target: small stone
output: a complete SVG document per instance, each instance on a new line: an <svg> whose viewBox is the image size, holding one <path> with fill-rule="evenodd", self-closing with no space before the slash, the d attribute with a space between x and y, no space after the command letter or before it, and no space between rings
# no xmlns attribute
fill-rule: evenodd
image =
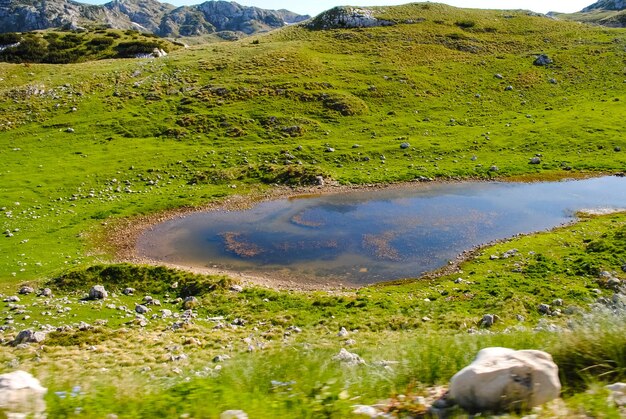
<svg viewBox="0 0 626 419"><path fill-rule="evenodd" d="M243 292L243 287L239 285L232 285L229 290L239 293Z"/></svg>
<svg viewBox="0 0 626 419"><path fill-rule="evenodd" d="M550 314L551 310L549 305L545 304L540 304L538 307L538 311L543 314Z"/></svg>
<svg viewBox="0 0 626 419"><path fill-rule="evenodd" d="M325 152L330 153L335 152L335 149L331 147L327 147L325 150Z"/></svg>
<svg viewBox="0 0 626 419"><path fill-rule="evenodd" d="M531 164L536 165L541 163L541 159L538 157L534 157L530 159L529 164Z"/></svg>
<svg viewBox="0 0 626 419"><path fill-rule="evenodd" d="M96 285L91 288L89 292L89 299L92 300L105 299L108 297L108 293L102 285Z"/></svg>
<svg viewBox="0 0 626 419"><path fill-rule="evenodd" d="M551 64L553 64L553 60L550 58L545 54L541 54L534 60L533 65L538 66L547 66Z"/></svg>
<svg viewBox="0 0 626 419"><path fill-rule="evenodd" d="M41 290L40 290L38 294L39 296L44 297L50 297L54 294L52 294L52 290L49 288L45 288Z"/></svg>
<svg viewBox="0 0 626 419"><path fill-rule="evenodd" d="M553 299L552 305L557 306L563 306L563 302L564 303L562 299L555 299L554 301Z"/></svg>
<svg viewBox="0 0 626 419"><path fill-rule="evenodd" d="M511 85L507 86L506 86L504 90L507 91L513 91L513 86Z"/></svg>
<svg viewBox="0 0 626 419"><path fill-rule="evenodd" d="M93 329L93 326L85 322L81 321L78 326L78 330L83 331L85 331Z"/></svg>
<svg viewBox="0 0 626 419"><path fill-rule="evenodd" d="M240 410L229 410L222 412L220 415L220 419L248 419L248 416L244 411Z"/></svg>
<svg viewBox="0 0 626 419"><path fill-rule="evenodd" d="M370 418L375 418L380 417L382 416L382 412L381 412L374 407L373 406L361 405L357 405L353 406L354 410L352 412L353 415L369 417Z"/></svg>
<svg viewBox="0 0 626 419"><path fill-rule="evenodd" d="M34 288L29 286L23 286L19 289L18 293L22 295L26 295L30 294L34 292Z"/></svg>
<svg viewBox="0 0 626 419"><path fill-rule="evenodd" d="M121 292L125 295L130 296L128 295L133 295L135 291L135 289L130 287L127 287Z"/></svg>
<svg viewBox="0 0 626 419"><path fill-rule="evenodd" d="M184 299L183 304L183 309L188 310L188 309L192 309L197 307L199 302L197 298L193 296L189 296Z"/></svg>
<svg viewBox="0 0 626 419"><path fill-rule="evenodd" d="M228 355L222 354L224 355L218 355L213 358L213 362L216 363L220 363L230 359L232 358Z"/></svg>
<svg viewBox="0 0 626 419"><path fill-rule="evenodd" d="M496 316L492 314L485 314L479 323L481 327L489 328L490 327L496 322L497 316Z"/></svg>
<svg viewBox="0 0 626 419"><path fill-rule="evenodd" d="M135 311L139 314L146 314L149 310L146 306L139 304L138 303L135 307Z"/></svg>
<svg viewBox="0 0 626 419"><path fill-rule="evenodd" d="M497 79L502 80L504 78L502 74L496 74L493 76Z"/></svg>
<svg viewBox="0 0 626 419"><path fill-rule="evenodd" d="M402 149L406 149L410 148L410 144L408 142L404 142L400 144L400 148Z"/></svg>
<svg viewBox="0 0 626 419"><path fill-rule="evenodd" d="M615 148L614 146L614 150L615 152L619 152L621 151L621 147L617 146Z"/></svg>
<svg viewBox="0 0 626 419"><path fill-rule="evenodd" d="M235 318L231 323L231 325L238 326L245 326L246 322L247 323L245 319L239 318Z"/></svg>
<svg viewBox="0 0 626 419"><path fill-rule="evenodd" d="M493 165L489 168L489 172L497 172L499 171L499 167L495 165Z"/></svg>
<svg viewBox="0 0 626 419"><path fill-rule="evenodd" d="M188 337L184 342L185 345L189 345L200 346L202 345L202 342L198 339L194 337Z"/></svg>
<svg viewBox="0 0 626 419"><path fill-rule="evenodd" d="M349 335L349 333L346 329L345 327L342 327L338 333L337 336L340 337L345 337Z"/></svg>
<svg viewBox="0 0 626 419"><path fill-rule="evenodd" d="M332 360L338 361L344 364L351 366L355 366L361 364L365 364L365 362L359 355L352 353L348 352L345 348L341 348L341 349L338 355L333 356Z"/></svg>

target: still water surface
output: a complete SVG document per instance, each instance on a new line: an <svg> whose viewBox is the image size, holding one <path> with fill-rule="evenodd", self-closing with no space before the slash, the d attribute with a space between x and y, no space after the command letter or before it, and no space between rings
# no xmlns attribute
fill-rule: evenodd
<svg viewBox="0 0 626 419"><path fill-rule="evenodd" d="M421 185L292 198L261 203L247 211L213 211L196 213L162 223L145 232L138 241L138 253L144 257L184 266L211 267L230 271L271 276L278 275L296 280L366 284L393 279L414 277L444 265L460 253L477 245L523 233L548 229L572 220L576 211L586 209L626 208L626 178L603 177L583 180L527 184L490 182Z"/></svg>

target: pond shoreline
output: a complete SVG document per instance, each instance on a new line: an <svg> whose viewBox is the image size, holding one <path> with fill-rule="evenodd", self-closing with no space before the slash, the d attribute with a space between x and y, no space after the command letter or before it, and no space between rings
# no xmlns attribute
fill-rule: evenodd
<svg viewBox="0 0 626 419"><path fill-rule="evenodd" d="M234 195L211 202L199 207L180 208L149 215L116 220L107 227L105 232L107 244L112 246L114 250L115 262L162 266L208 275L225 275L245 284L276 289L305 291L320 290L334 291L359 288L364 285L344 284L340 281L334 282L327 279L316 280L308 278L304 281L299 277L297 282L290 273L274 273L270 275L257 275L225 270L213 267L187 266L169 263L144 257L137 253L137 240L143 233L166 221L181 218L192 213L216 211L231 211L248 209L260 203L275 200L373 190L410 187L416 188L448 183L491 182L531 183L560 180L578 180L611 175L604 173L565 173L560 176L531 177L527 176L514 178L491 179L441 179L430 181L416 181L385 184L351 185L328 184L323 186L297 187L276 186L259 192L254 192L244 195ZM533 232L484 243L462 252L444 266L438 269L424 273L418 277L388 281L370 285L390 284L423 279L432 279L457 272L461 263L474 257L484 248L519 236L537 233ZM574 219L563 226L578 221Z"/></svg>

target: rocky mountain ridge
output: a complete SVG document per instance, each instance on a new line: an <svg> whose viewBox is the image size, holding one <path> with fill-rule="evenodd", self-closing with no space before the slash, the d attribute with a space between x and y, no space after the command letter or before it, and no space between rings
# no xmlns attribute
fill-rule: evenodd
<svg viewBox="0 0 626 419"><path fill-rule="evenodd" d="M575 13L563 13L551 12L547 15L558 19L575 21L590 24L617 28L626 27L626 0L600 0Z"/></svg>
<svg viewBox="0 0 626 419"><path fill-rule="evenodd" d="M581 12L589 12L597 10L605 10L618 11L626 9L626 0L600 0L595 3L583 9Z"/></svg>
<svg viewBox="0 0 626 419"><path fill-rule="evenodd" d="M308 19L309 16L301 15L285 10L268 10L255 7L242 6L234 2L222 1L208 1L198 5L177 7L167 3L162 3L156 0L114 0L103 5L91 5L68 0L0 0L0 32L24 32L65 26L76 27L91 25L105 25L112 28L123 29L133 29L151 33L164 37L197 36L228 31L246 35L267 31Z"/></svg>

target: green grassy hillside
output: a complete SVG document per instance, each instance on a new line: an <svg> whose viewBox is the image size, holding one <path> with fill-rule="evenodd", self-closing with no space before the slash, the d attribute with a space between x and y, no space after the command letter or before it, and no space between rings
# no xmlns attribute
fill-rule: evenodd
<svg viewBox="0 0 626 419"><path fill-rule="evenodd" d="M150 55L157 49L168 52L182 46L154 36L130 30L125 31L102 28L103 29L94 28L90 30L53 30L24 33L6 33L0 34L0 46L5 47L0 50L0 61L16 63L36 63L65 64L111 58L131 58L141 54Z"/></svg>
<svg viewBox="0 0 626 419"><path fill-rule="evenodd" d="M384 28L318 31L292 27L252 40L179 50L164 59L99 61L72 65L0 65L0 136L3 165L0 177L4 199L1 231L20 229L10 238L2 238L7 249L0 257L0 274L11 282L36 279L92 259L86 235L108 218L151 213L174 207L199 205L220 196L244 191L263 180L296 183L310 178L302 173L318 172L343 183L375 183L430 178L542 177L583 172L612 172L626 169L626 146L623 135L625 31L588 27L515 12L461 10L445 6L419 4L380 10L385 17L417 21ZM546 53L555 63L545 68L532 65L537 54ZM540 165L527 164L536 153L544 156ZM400 149L401 142L410 142L410 149Z"/></svg>
<svg viewBox="0 0 626 419"><path fill-rule="evenodd" d="M623 328L598 320L596 329L584 324L570 342L563 330L568 321L573 328L598 298L610 305L614 288L598 275L605 269L622 281L624 214L587 219L579 225L486 248L450 276L349 290L303 293L248 287L241 293L228 290L232 280L129 265L112 265L116 249L105 240L112 226L172 209L201 207L236 194L260 196L277 184L308 185L318 174L340 184L380 184L412 180L479 179L540 180L626 171L623 103L626 99L626 30L592 27L514 11L465 10L430 3L376 9L377 15L397 25L364 29L311 30L297 25L242 41L182 48L163 58L89 61L75 64L0 64L0 294L13 295L21 283L52 287L55 295L48 303L32 295L23 298L24 309L1 302L9 327L0 334L6 344L20 328L69 325L73 328L51 333L43 349L0 347L1 371L21 367L36 372L53 391L69 390L77 383L86 389L79 397L49 395L52 417L68 417L80 407L87 417L130 417L179 416L214 417L227 408L244 408L254 417L347 417L352 406L446 382L480 348L491 344L551 350L567 373L568 409L616 417L620 412L605 405L606 393L580 394L590 376L579 372L600 365L593 379L624 380ZM172 320L154 319L143 329L131 309L148 293L181 316L180 296L198 295L198 319L223 316L225 325L244 318L244 325L220 327L205 319L172 331ZM347 370L329 360L345 342L335 336L340 327L358 330L355 349L371 361L404 357L392 374L376 368ZM80 301L92 283L102 282L117 294L104 304ZM237 358L220 373L211 360L224 352ZM490 331L478 327L483 314L497 314L501 320ZM536 306L543 303L562 308L552 316L541 315ZM489 258L517 247L521 256L507 260ZM78 330L79 320L100 325L104 319L108 324L86 332ZM553 60L548 66L533 65L540 53ZM138 288L135 296L119 295L125 285ZM212 400L212 407L197 407L195 400ZM541 164L529 164L539 154Z"/></svg>
<svg viewBox="0 0 626 419"><path fill-rule="evenodd" d="M597 9L586 12L579 12L567 14L557 13L553 15L558 19L580 22L588 24L603 25L601 26L622 28L626 27L626 11L621 9L621 11Z"/></svg>

